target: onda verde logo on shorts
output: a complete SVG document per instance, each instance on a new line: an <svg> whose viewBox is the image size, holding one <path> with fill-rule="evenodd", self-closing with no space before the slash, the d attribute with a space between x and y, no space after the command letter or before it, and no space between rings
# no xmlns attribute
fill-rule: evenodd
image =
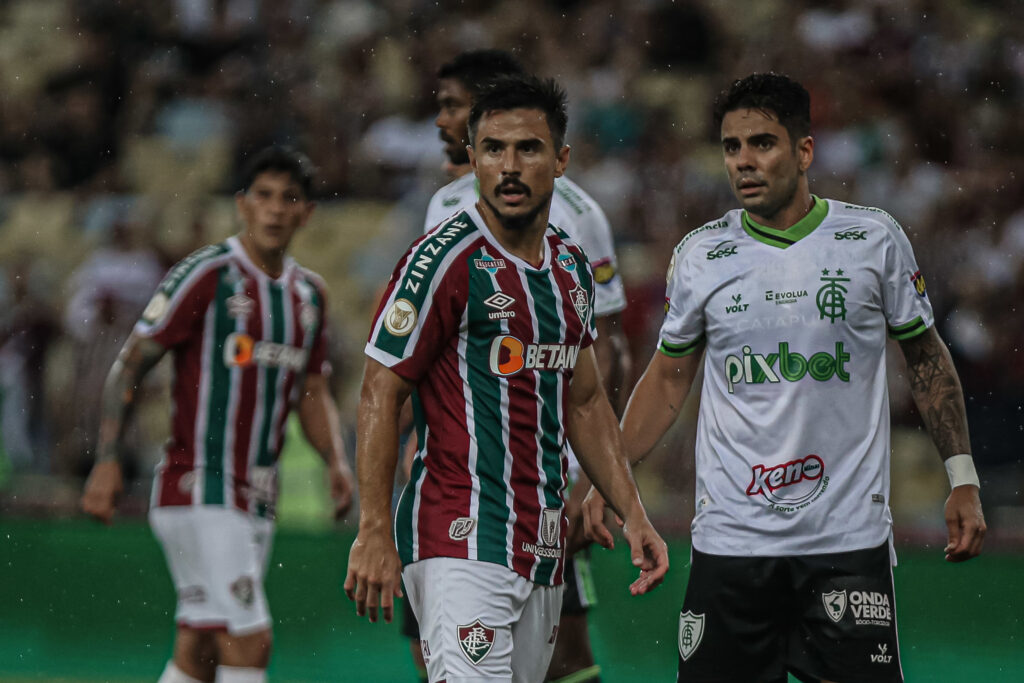
<svg viewBox="0 0 1024 683"><path fill-rule="evenodd" d="M753 352L751 347L746 345L742 349L742 356L730 355L725 358L724 369L729 393L734 393L734 386L741 383L756 384L765 383L796 382L808 375L818 381L826 381L834 376L847 383L850 377L845 366L852 356L845 352L843 342L835 342L835 354L824 351L817 352L807 357L799 353L790 351L789 342L780 342L777 353L762 354Z"/></svg>
<svg viewBox="0 0 1024 683"><path fill-rule="evenodd" d="M492 339L489 356L489 368L493 374L504 377L515 375L524 370L532 369L543 370L556 370L575 368L579 347L563 344L525 344L516 337L509 335L503 335Z"/></svg>

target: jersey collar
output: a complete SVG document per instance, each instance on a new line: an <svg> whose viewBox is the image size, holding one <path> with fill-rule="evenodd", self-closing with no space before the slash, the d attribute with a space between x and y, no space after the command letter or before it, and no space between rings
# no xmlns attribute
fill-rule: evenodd
<svg viewBox="0 0 1024 683"><path fill-rule="evenodd" d="M785 230L780 230L762 225L756 222L751 218L745 209L742 213L742 224L745 231L753 238L767 245L784 249L796 243L814 231L824 220L828 213L828 203L812 194L814 203L810 212L794 225Z"/></svg>
<svg viewBox="0 0 1024 683"><path fill-rule="evenodd" d="M252 260L237 236L233 235L226 240L233 253L238 257L245 269L258 278L280 283L285 281L290 275L295 263L293 259L289 256L284 256L282 273L277 278L273 278L257 266Z"/></svg>
<svg viewBox="0 0 1024 683"><path fill-rule="evenodd" d="M527 271L545 272L551 267L551 250L548 238L551 227L550 222L545 233L543 241L543 259L541 267L536 267L519 257L509 252L501 245L487 226L475 204L465 209L465 211L491 246L499 252L506 258L512 261Z"/></svg>

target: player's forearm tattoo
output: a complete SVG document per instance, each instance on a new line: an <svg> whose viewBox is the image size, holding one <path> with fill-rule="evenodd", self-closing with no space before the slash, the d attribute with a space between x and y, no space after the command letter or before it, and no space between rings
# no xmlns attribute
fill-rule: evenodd
<svg viewBox="0 0 1024 683"><path fill-rule="evenodd" d="M105 382L101 400L101 415L99 436L96 457L97 462L117 460L125 424L135 406L138 390L144 377L160 359L164 353L163 347L149 340L137 340L136 342L127 344L112 367Z"/></svg>
<svg viewBox="0 0 1024 683"><path fill-rule="evenodd" d="M953 455L970 452L970 447L963 392L955 369L948 351L933 328L917 337L900 343L907 363L910 385L915 402L941 456L944 460Z"/></svg>

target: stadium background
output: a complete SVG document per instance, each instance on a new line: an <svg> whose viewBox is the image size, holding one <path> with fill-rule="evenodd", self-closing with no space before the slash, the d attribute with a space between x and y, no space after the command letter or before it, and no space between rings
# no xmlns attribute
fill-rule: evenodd
<svg viewBox="0 0 1024 683"><path fill-rule="evenodd" d="M315 217L293 247L298 260L323 274L331 285L336 390L351 441L362 346L377 290L420 225L429 195L445 182L432 98L436 68L463 48L511 48L532 70L560 79L570 93L571 176L599 200L612 222L630 302L624 321L638 373L650 355L658 326L668 254L684 233L732 207L709 114L711 99L734 78L770 68L799 78L812 91L816 157L810 179L817 194L885 208L906 226L926 276L940 331L952 348L964 385L990 534L985 556L965 567L942 563L942 504L948 484L908 396L899 361L890 367L894 427L893 504L901 563L896 571L904 665L910 681L1024 681L1023 555L1024 318L1018 310L1024 287L1024 21L1019 2L950 0L856 1L479 0L7 0L0 10L0 680L154 680L171 650L173 595L157 546L142 521L151 471L167 428L167 367L156 373L130 439L130 484L119 521L108 530L76 518L75 506L94 440L98 392L109 365L163 270L197 246L235 231L232 196L245 153L272 142L293 144L309 152L320 171ZM268 587L277 622L274 680L412 680L412 670L396 627L357 623L339 588L354 524L330 525L318 462L296 438L284 456L281 520ZM598 553L596 577L602 602L592 615L597 653L609 681L670 680L673 668L676 613L686 576L693 471L681 429L637 472L646 501L674 550L671 582L645 600L630 600L624 591L630 567L621 553Z"/></svg>

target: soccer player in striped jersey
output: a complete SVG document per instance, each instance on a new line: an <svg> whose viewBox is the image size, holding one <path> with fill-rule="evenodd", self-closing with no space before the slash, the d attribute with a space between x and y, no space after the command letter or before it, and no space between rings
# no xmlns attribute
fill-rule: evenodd
<svg viewBox="0 0 1024 683"><path fill-rule="evenodd" d="M809 94L799 83L777 74L756 74L735 82L715 105L730 186L742 207L693 231L678 244L669 270L666 314L659 347L630 399L622 424L629 459L635 463L651 450L674 421L703 357L704 376L696 445L696 514L692 524L693 559L679 624L678 681L784 681L788 670L802 681L902 682L892 575L892 519L889 509L890 422L886 380L886 336L896 340L905 359L914 399L948 471L952 490L946 503L947 561L961 562L979 555L986 530L970 448L962 391L948 351L934 328L931 305L907 235L885 211L811 195L807 173L813 159ZM593 491L584 504L588 533L607 544L600 495Z"/></svg>
<svg viewBox="0 0 1024 683"><path fill-rule="evenodd" d="M255 683L265 680L271 640L271 619L262 585L272 540L277 466L289 413L296 408L305 435L326 463L336 515L344 515L351 502L352 476L346 461L335 406L327 385L326 292L322 279L287 256L288 245L315 208L310 196L312 173L308 158L293 150L274 146L258 153L248 165L243 189L235 197L242 230L224 242L204 247L177 264L163 280L111 369L104 391L97 459L82 498L83 510L109 524L123 483L118 455L125 417L132 411L142 379L169 350L174 357L172 435L154 479L150 523L166 555L178 597L174 654L160 679L161 683L212 681Z"/></svg>
<svg viewBox="0 0 1024 683"><path fill-rule="evenodd" d="M601 385L592 346L594 278L584 252L562 231L547 223L555 177L563 174L570 151L563 144L566 120L564 94L553 82L520 75L497 80L475 101L470 117L471 163L482 188L479 201L415 242L397 266L372 327L359 411L357 458L361 495L360 530L351 550L345 588L360 614L391 621L393 596L400 595L400 570L419 621L429 680L497 680L531 682L543 680L557 634L565 555L564 489L566 477L565 440L572 442L584 469L623 519L633 559L642 574L630 588L635 595L656 587L668 569L664 543L651 527L624 458L615 416ZM399 411L412 394L420 446L394 522L397 544L391 535L390 492L397 460Z"/></svg>
<svg viewBox="0 0 1024 683"><path fill-rule="evenodd" d="M599 204L565 174L555 179L549 222L563 230L584 249L594 273L594 313L598 335L594 348L605 389L617 413L624 407L623 383L630 370L630 361L626 343L621 330L621 313L626 305L625 291L618 269L611 226ZM426 233L448 217L478 203L479 185L469 165L467 123L473 99L494 77L526 73L513 54L502 50L488 49L462 52L438 70L438 113L435 123L444 142L449 171L456 178L435 193L428 206L424 227ZM578 683L599 680L600 668L594 661L589 639L587 612L596 599L590 574L589 549L583 537L580 507L589 486L570 448L568 452L570 489L566 504L570 540L565 572L566 586L558 637L547 678L554 683L566 678ZM402 632L417 640L415 620L407 615ZM414 658L420 650L415 642Z"/></svg>

